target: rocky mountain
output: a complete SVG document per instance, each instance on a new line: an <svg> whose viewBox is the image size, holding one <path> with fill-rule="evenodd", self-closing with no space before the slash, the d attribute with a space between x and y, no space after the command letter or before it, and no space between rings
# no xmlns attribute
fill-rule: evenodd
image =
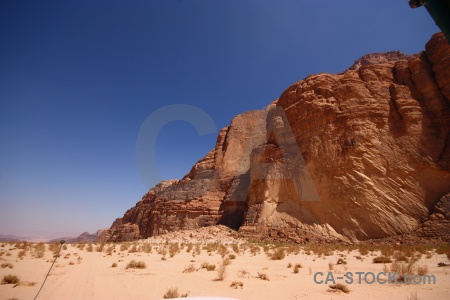
<svg viewBox="0 0 450 300"><path fill-rule="evenodd" d="M150 237L168 232L221 224L237 230L243 236L298 241L355 241L409 234L450 241L450 47L442 33L434 35L426 45L424 51L416 55L404 55L399 52L380 53L364 56L343 73L312 75L292 85L264 110L247 112L235 117L229 126L220 130L215 147L195 165L183 179L160 182L100 236L100 240L119 241Z"/></svg>

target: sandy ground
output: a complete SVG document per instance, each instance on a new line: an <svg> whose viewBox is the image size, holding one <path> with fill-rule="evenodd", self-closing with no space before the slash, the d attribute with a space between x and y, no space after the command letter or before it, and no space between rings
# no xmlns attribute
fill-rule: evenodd
<svg viewBox="0 0 450 300"><path fill-rule="evenodd" d="M225 280L216 280L223 258L218 250L208 251L202 248L200 254L195 255L195 245L188 253L186 245L171 257L168 245L155 240L134 242L138 251L145 244L152 246L151 253L141 252L129 253L134 244L129 245L128 250L120 250L121 244L106 244L101 252L97 252L94 244L92 252L88 252L88 243L82 251L74 244L67 244L56 262L38 298L45 299L161 299L169 288L176 287L180 293L188 293L188 297L207 296L218 296L242 299L342 299L411 299L412 294L417 293L417 299L450 299L450 267L436 267L439 262L450 263L445 255L434 253L427 258L424 254L415 265L427 265L429 269L428 275L436 276L436 284L410 285L353 283L348 285L349 293L329 291L329 284L318 284L314 282L314 273L323 271L324 277L316 277L325 281L330 261L333 265L332 275L338 277L342 276L346 272L383 272L383 264L373 264L372 259L380 253L373 252L359 259L355 256L361 256L357 250L336 252L328 256L312 254L307 255L301 248L297 255L293 251L281 260L271 260L260 246L259 252L253 256L248 245L243 252L244 244L240 246L239 253L234 252L230 243L227 247L228 252L225 256L236 255L225 268ZM7 274L17 275L23 283L16 286L12 284L0 284L0 299L34 299L53 261L53 253L48 250L48 243L43 258L33 258L33 249L29 248L23 258L18 257L20 251L14 243L0 243L0 264L11 263L13 268L6 267L0 268L0 278ZM142 261L147 265L145 269L127 269L126 266L131 260ZM215 264L216 268L213 272L200 267L204 263ZM234 281L242 282L243 286L236 289L229 286ZM258 272L266 274L270 280L258 279ZM297 274L293 272L295 264L303 265ZM345 259L348 264L335 264L339 258ZM192 272L182 272L192 264ZM162 261L164 247L167 253ZM344 283L344 278L335 282ZM117 263L117 267L112 267L113 263ZM288 268L289 262L293 266Z"/></svg>

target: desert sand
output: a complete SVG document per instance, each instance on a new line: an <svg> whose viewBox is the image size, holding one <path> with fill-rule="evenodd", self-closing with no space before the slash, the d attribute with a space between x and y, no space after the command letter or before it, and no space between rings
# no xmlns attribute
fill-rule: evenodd
<svg viewBox="0 0 450 300"><path fill-rule="evenodd" d="M350 292L332 291L327 284L314 283L314 273L323 272L324 276L315 278L325 280L329 270L336 278L347 272L382 272L385 265L373 263L373 258L382 255L379 250L361 254L357 248L345 249L345 246L317 245L276 245L259 242L250 242L213 232L209 237L205 235L198 238L186 232L127 243L64 244L49 277L37 299L161 299L170 288L176 288L180 295L191 297L217 296L241 299L398 299L450 299L450 267L438 267L438 262L449 263L448 257L433 250L424 250L422 254L413 251L411 255L416 257L415 267L428 266L428 275L435 275L436 284L426 284L412 285L389 283L384 284L376 283L371 284L354 282L346 285ZM54 253L49 248L57 251L60 244L46 244L40 259L37 243L0 243L0 278L10 274L20 277L20 284L0 284L0 299L34 299L54 259ZM139 269L126 267L132 261L145 263L145 268ZM218 280L220 267L225 269L223 280ZM269 258L274 253L282 253L278 259ZM215 270L209 271L205 268L207 264ZM344 279L336 279L336 283L344 283ZM339 259L347 263L337 264ZM295 264L301 264L296 271ZM266 275L268 280L261 279ZM235 281L235 287L230 286Z"/></svg>

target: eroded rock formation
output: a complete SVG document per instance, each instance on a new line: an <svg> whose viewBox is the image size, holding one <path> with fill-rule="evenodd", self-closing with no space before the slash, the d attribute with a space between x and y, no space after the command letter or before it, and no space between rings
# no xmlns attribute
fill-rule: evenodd
<svg viewBox="0 0 450 300"><path fill-rule="evenodd" d="M345 72L333 75L324 73L310 76L294 84L264 110L247 112L234 118L229 126L220 131L215 148L199 161L183 179L162 182L149 191L136 205L114 222L110 229L103 233L101 239L117 241L148 237L182 229L190 229L216 224L222 224L238 230L244 236L285 239L297 241L332 240L364 240L415 232L436 237L442 240L450 240L448 229L448 214L442 213L443 208L447 209L450 189L450 47L441 33L434 35L426 46L426 50L417 55L404 55L398 52L381 53L364 56Z"/></svg>

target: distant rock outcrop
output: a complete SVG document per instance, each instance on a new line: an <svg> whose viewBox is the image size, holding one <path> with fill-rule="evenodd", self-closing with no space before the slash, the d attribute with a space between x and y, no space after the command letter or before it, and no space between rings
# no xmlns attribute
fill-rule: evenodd
<svg viewBox="0 0 450 300"><path fill-rule="evenodd" d="M365 56L343 73L333 75L324 73L310 76L294 84L264 110L247 112L234 118L229 126L220 131L215 148L199 161L183 179L162 182L154 187L133 207L101 234L100 240L121 241L160 235L167 232L220 224L239 230L242 236L302 241L340 241L373 239L412 233L450 242L448 211L448 194L450 190L450 47L441 33L434 35L426 46L426 50L417 55L404 55L399 52L380 53Z"/></svg>

